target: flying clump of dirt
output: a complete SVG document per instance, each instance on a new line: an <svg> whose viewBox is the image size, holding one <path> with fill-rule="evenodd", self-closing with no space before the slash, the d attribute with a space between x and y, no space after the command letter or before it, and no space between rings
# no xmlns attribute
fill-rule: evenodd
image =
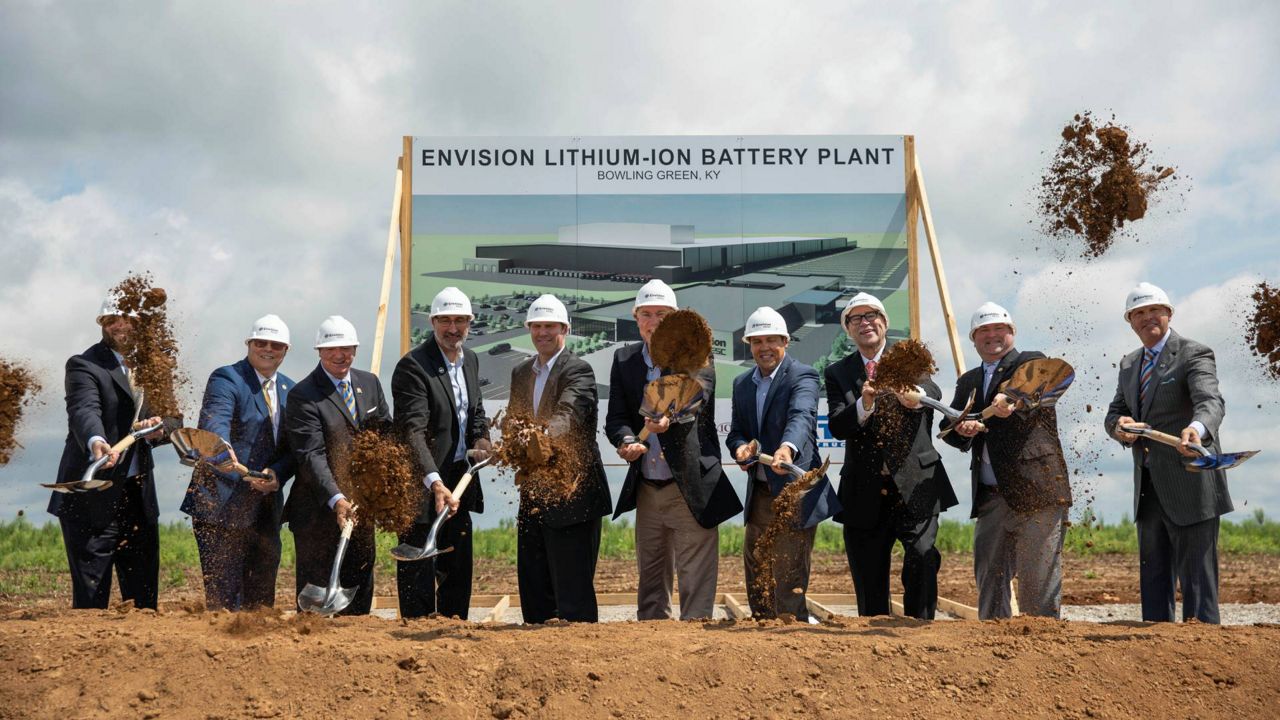
<svg viewBox="0 0 1280 720"><path fill-rule="evenodd" d="M655 366L678 373L692 374L706 365L711 355L712 331L705 318L692 309L680 309L666 316L653 334L649 349Z"/></svg>
<svg viewBox="0 0 1280 720"><path fill-rule="evenodd" d="M41 389L41 385L30 370L21 364L0 358L0 467L8 464L17 448L21 447L16 438L24 411L32 405Z"/></svg>
<svg viewBox="0 0 1280 720"><path fill-rule="evenodd" d="M780 539L788 534L797 532L804 495L822 478L830 462L824 462L821 466L788 483L771 503L773 518L752 548L745 549L757 560L758 571L749 590L755 601L754 606L767 608L769 617L777 615L777 585L774 568L780 560L784 562L791 561L791 558L779 558L776 547ZM803 592L803 588L795 587L786 590L796 593Z"/></svg>
<svg viewBox="0 0 1280 720"><path fill-rule="evenodd" d="M548 423L517 410L510 410L497 421L502 431L502 439L494 445L495 466L512 469L515 473L515 483L519 490L523 512L565 501L574 496L589 468L587 462L590 453L582 446L582 433L570 431L553 437Z"/></svg>
<svg viewBox="0 0 1280 720"><path fill-rule="evenodd" d="M1264 281L1257 285L1252 294L1254 305L1253 314L1246 319L1246 340L1250 349L1262 365L1266 374L1273 380L1280 380L1280 288L1273 287Z"/></svg>
<svg viewBox="0 0 1280 720"><path fill-rule="evenodd" d="M936 373L938 369L931 352L926 344L916 339L906 339L898 342L883 352L872 382L877 390L896 392L914 391L921 380Z"/></svg>
<svg viewBox="0 0 1280 720"><path fill-rule="evenodd" d="M342 490L360 509L361 515L371 518L377 528L397 534L407 532L412 526L419 513L425 494L422 478L416 475L411 449L390 430L383 427L368 427L353 435L348 463L348 470Z"/></svg>
<svg viewBox="0 0 1280 720"><path fill-rule="evenodd" d="M145 402L153 414L162 417L178 417L182 415L177 398L177 388L187 384L188 378L178 367L179 348L166 308L167 294L163 288L153 287L150 273L132 273L111 290L120 314L133 317L133 329L120 351L129 367L131 384L145 391Z"/></svg>
<svg viewBox="0 0 1280 720"><path fill-rule="evenodd" d="M1131 139L1129 128L1115 124L1113 118L1104 125L1096 122L1090 111L1075 116L1062 130L1062 140L1052 161L1041 180L1037 200L1043 232L1052 237L1080 237L1085 241L1084 258L1099 257L1108 250L1126 222L1133 222L1145 217L1152 196L1174 177L1176 168L1157 165L1149 166L1151 151L1146 143Z"/></svg>

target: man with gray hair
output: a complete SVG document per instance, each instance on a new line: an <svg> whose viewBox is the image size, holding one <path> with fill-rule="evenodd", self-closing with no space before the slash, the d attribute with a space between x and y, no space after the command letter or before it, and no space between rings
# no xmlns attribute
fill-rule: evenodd
<svg viewBox="0 0 1280 720"><path fill-rule="evenodd" d="M1220 516L1233 510L1224 470L1204 470L1190 474L1184 467L1185 459L1199 457L1188 445L1201 445L1216 453L1220 447L1219 428L1225 413L1225 403L1219 391L1214 352L1206 346L1176 333L1169 326L1174 310L1164 290L1143 281L1128 294L1124 316L1143 345L1120 360L1118 388L1105 416L1106 431L1132 451L1134 463L1134 497L1139 549L1142 610L1144 621L1173 621L1176 589L1181 585L1184 618L1219 624L1217 544ZM1183 446L1175 448L1141 438L1124 429L1135 426L1180 436Z"/></svg>

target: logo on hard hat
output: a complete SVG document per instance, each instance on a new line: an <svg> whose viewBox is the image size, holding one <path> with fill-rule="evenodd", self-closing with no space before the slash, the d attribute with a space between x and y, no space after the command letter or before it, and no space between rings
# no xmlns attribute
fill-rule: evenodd
<svg viewBox="0 0 1280 720"><path fill-rule="evenodd" d="M337 338L344 337L344 333L338 332L340 333L327 333L323 336L326 338Z"/></svg>
<svg viewBox="0 0 1280 720"><path fill-rule="evenodd" d="M447 301L442 303L442 307L462 307L462 303L455 301Z"/></svg>
<svg viewBox="0 0 1280 720"><path fill-rule="evenodd" d="M645 298L660 298L664 295L662 293L652 292L646 292L644 295Z"/></svg>
<svg viewBox="0 0 1280 720"><path fill-rule="evenodd" d="M1146 295L1136 296L1132 299L1136 302L1154 298L1154 295Z"/></svg>

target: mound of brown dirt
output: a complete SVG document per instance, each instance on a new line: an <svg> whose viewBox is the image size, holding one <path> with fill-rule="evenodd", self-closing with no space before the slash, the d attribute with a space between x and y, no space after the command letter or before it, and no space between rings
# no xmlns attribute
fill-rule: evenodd
<svg viewBox="0 0 1280 720"><path fill-rule="evenodd" d="M376 527L397 534L409 531L419 512L425 491L422 478L416 476L411 450L390 431L382 428L365 428L353 437L349 460L349 471L344 479L339 477L341 489L360 509L360 514L372 519Z"/></svg>
<svg viewBox="0 0 1280 720"><path fill-rule="evenodd" d="M166 309L167 293L161 288L153 287L150 273L129 275L110 291L117 301L117 306L122 313L136 315L133 322L133 330L121 351L130 369L131 383L145 391L146 403L154 414L163 417L177 417L182 414L177 397L177 389L187 384L188 378L178 367L179 347Z"/></svg>
<svg viewBox="0 0 1280 720"><path fill-rule="evenodd" d="M1263 281L1253 290L1252 297L1254 304L1253 313L1246 320L1246 340L1250 349L1262 365L1266 374L1273 380L1280 380L1280 290Z"/></svg>
<svg viewBox="0 0 1280 720"><path fill-rule="evenodd" d="M18 429L20 428L24 411L32 405L42 388L32 371L21 364L0 358L0 467L6 465L20 446L16 438Z"/></svg>
<svg viewBox="0 0 1280 720"><path fill-rule="evenodd" d="M1146 168L1152 154L1147 144L1133 139L1129 128L1115 124L1113 119L1104 125L1096 122L1090 111L1075 116L1063 129L1061 144L1041 180L1037 198L1042 230L1051 237L1081 237L1085 242L1084 257L1097 257L1106 252L1125 223L1145 217L1151 197L1175 174L1175 168L1156 165Z"/></svg>
<svg viewBox="0 0 1280 720"><path fill-rule="evenodd" d="M712 333L710 326L702 316L692 309L680 309L666 316L654 332L650 342L650 353L655 366L677 373L693 374L706 365L711 355Z"/></svg>

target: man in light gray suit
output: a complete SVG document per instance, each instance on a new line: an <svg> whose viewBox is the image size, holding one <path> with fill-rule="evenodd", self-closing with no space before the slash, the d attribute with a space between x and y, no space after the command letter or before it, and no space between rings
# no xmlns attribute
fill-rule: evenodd
<svg viewBox="0 0 1280 720"><path fill-rule="evenodd" d="M1184 620L1194 618L1207 623L1219 623L1217 546L1220 516L1233 510L1223 470L1188 472L1184 467L1185 459L1198 457L1187 445L1198 444L1217 452L1219 448L1218 430L1226 408L1219 392L1214 355L1207 346L1178 335L1168 327L1174 309L1162 289L1144 282L1129 293L1124 316L1144 345L1121 360L1116 394L1108 409L1105 424L1108 434L1133 450L1136 518L1140 559L1140 586L1144 621L1173 621L1176 584L1182 587ZM1125 425L1138 425L1181 437L1184 445L1174 449L1120 430Z"/></svg>

